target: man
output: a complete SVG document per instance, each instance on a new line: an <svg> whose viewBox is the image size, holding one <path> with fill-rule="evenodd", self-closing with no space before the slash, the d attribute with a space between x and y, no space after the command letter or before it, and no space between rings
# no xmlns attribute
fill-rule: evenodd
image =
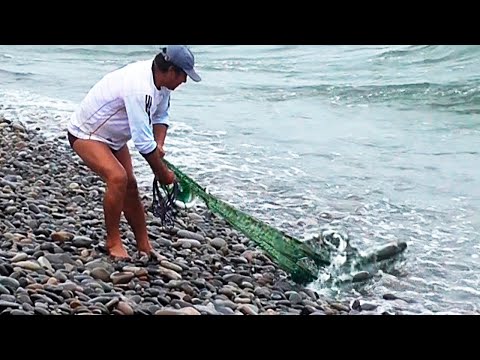
<svg viewBox="0 0 480 360"><path fill-rule="evenodd" d="M187 76L196 82L202 81L194 68L195 61L192 52L184 45L173 45L162 49L153 60L139 61L107 74L90 90L73 115L68 125L68 139L73 149L89 168L102 178L107 183L103 204L107 236L106 244L109 255L118 259L128 259L129 255L123 245L120 232L120 219L123 212L135 236L138 251L150 255L156 255L148 238L144 208L141 202L127 142L131 139L136 148L149 164L158 181L166 185L171 184L176 180L173 172L168 169L162 160L165 154L163 148L169 124L170 93L187 81Z"/></svg>

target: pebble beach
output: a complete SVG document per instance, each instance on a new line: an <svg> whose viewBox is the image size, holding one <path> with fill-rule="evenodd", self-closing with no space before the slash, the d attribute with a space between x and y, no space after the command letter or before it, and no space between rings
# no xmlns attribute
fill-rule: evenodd
<svg viewBox="0 0 480 360"><path fill-rule="evenodd" d="M102 202L105 183L90 171L63 141L48 140L36 129L29 129L20 122L0 117L0 314L5 315L321 315L348 314L351 310L348 304L330 301L322 298L315 292L292 282L284 271L280 269L252 242L228 226L225 222L200 205L190 210L180 210L174 228L163 228L158 220L147 210L147 224L153 247L163 256L163 260L155 261L136 253L134 236L123 216L121 226L124 244L132 258L128 261L112 261L105 252ZM141 192L146 210L151 204L151 190L143 188Z"/></svg>

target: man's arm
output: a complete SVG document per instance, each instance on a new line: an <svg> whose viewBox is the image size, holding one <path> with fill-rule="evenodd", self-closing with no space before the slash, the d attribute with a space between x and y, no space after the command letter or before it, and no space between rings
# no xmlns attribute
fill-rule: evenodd
<svg viewBox="0 0 480 360"><path fill-rule="evenodd" d="M162 153L157 144L150 124L150 120L146 110L146 96L140 94L128 95L124 100L127 114L129 121L132 138L136 148L149 164L157 179L164 184L170 184L174 182L175 178L173 172L168 169L162 159Z"/></svg>
<svg viewBox="0 0 480 360"><path fill-rule="evenodd" d="M169 113L170 107L170 93L165 94L162 100L158 106L156 110L152 115L152 121L154 133L154 136L158 146L163 154L164 156L163 146L164 146L167 133L170 124L169 123L170 117Z"/></svg>
<svg viewBox="0 0 480 360"><path fill-rule="evenodd" d="M164 152L157 146L153 152L149 154L141 154L146 160L149 164L157 179L163 184L167 185L171 184L175 181L175 177L174 173L170 170L168 168L163 161Z"/></svg>
<svg viewBox="0 0 480 360"><path fill-rule="evenodd" d="M168 129L168 125L164 124L155 124L153 125L154 135L155 139L158 147L162 154L162 158L165 154L163 148Z"/></svg>

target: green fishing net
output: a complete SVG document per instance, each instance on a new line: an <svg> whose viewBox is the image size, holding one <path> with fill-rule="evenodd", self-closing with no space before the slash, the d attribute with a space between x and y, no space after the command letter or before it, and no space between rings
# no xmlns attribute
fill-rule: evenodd
<svg viewBox="0 0 480 360"><path fill-rule="evenodd" d="M175 173L177 180L176 187L169 190L165 190L167 202L174 203L178 206L188 206L196 197L200 198L213 213L223 218L231 226L242 233L267 253L278 266L290 274L293 281L304 284L316 280L319 274L319 270L332 264L332 259L341 252L345 253L349 258L348 265L352 269L356 267L388 258L394 257L405 250L406 245L390 245L385 249L362 256L343 239L340 235L332 233L325 233L318 238L314 238L308 241L301 241L233 207L227 203L210 194L194 180L168 161L164 160L167 166ZM163 211L159 211L160 216L168 218ZM168 211L174 211L173 209L163 206Z"/></svg>
<svg viewBox="0 0 480 360"><path fill-rule="evenodd" d="M223 201L210 194L195 181L175 166L168 161L164 160L168 167L175 173L180 189L177 195L177 200L191 200L195 196L201 199L209 209L213 213L222 217L231 226L242 233L261 248L283 269L291 274L293 280L297 282L309 282L314 280L318 271L317 266L322 266L328 264L328 253L316 250L304 243L286 234L235 208Z"/></svg>

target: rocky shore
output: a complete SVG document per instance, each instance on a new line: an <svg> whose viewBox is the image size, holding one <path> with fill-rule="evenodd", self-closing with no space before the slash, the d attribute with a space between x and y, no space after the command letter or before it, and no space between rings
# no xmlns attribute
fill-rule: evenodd
<svg viewBox="0 0 480 360"><path fill-rule="evenodd" d="M46 140L37 130L29 129L13 119L8 120L0 116L0 315L84 315L88 314L149 315L270 315L283 314L302 315L347 314L353 312L347 303L336 303L320 297L312 291L295 284L255 245L201 205L193 210L179 212L175 228L169 230L162 228L157 220L148 212L147 221L153 246L165 259L159 263L136 255L134 237L126 221L122 220L122 231L124 242L133 260L126 262L112 262L105 253L102 203L104 183L88 169L65 143ZM140 189L147 209L151 203L151 189Z"/></svg>

